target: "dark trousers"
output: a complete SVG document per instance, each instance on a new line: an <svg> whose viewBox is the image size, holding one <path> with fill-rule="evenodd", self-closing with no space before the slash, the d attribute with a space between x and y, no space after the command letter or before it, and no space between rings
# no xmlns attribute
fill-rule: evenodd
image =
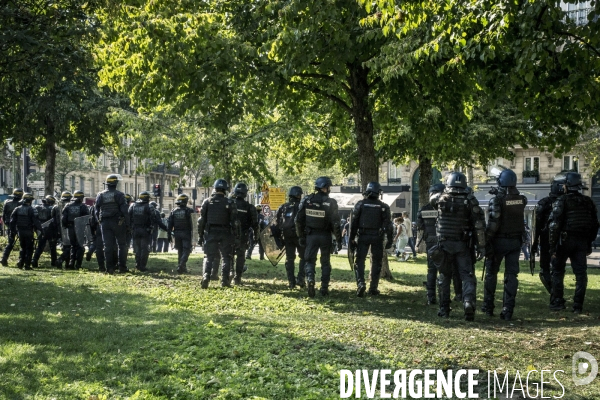
<svg viewBox="0 0 600 400"><path fill-rule="evenodd" d="M157 252L158 242L158 228L159 227L155 226L152 231L151 236L151 244L152 252Z"/></svg>
<svg viewBox="0 0 600 400"><path fill-rule="evenodd" d="M159 238L157 239L158 243L157 251L160 252L168 252L169 248L169 245L168 238Z"/></svg>
<svg viewBox="0 0 600 400"><path fill-rule="evenodd" d="M119 218L113 217L115 218L105 218L100 222L102 238L104 245L104 251L106 266L106 268L109 273L114 271L117 265L117 259L119 268L122 272L127 270L127 258L128 244L126 240L127 234L124 222L119 224ZM115 248L117 248L117 258L116 260L114 254Z"/></svg>
<svg viewBox="0 0 600 400"><path fill-rule="evenodd" d="M149 255L149 251L148 246L151 237L146 228L137 226L133 228L133 250L135 254L136 268L139 270L145 270L147 265Z"/></svg>
<svg viewBox="0 0 600 400"><path fill-rule="evenodd" d="M95 251L100 272L105 272L106 270L105 262L104 245L99 227L98 227L94 236L94 240L92 244L89 249L89 251L92 255Z"/></svg>
<svg viewBox="0 0 600 400"><path fill-rule="evenodd" d="M82 262L84 254L84 247L80 246L76 236L74 226L69 226L68 231L69 239L71 243L70 250L70 261L67 267L71 269L80 269Z"/></svg>
<svg viewBox="0 0 600 400"><path fill-rule="evenodd" d="M557 256L552 269L552 299L558 299L564 301L564 281L566 262L570 258L571 265L576 281L575 293L573 299L573 309L582 309L585 297L588 282L587 271L587 254L589 242L586 238L569 236L557 249Z"/></svg>
<svg viewBox="0 0 600 400"><path fill-rule="evenodd" d="M329 284L331 271L331 266L330 259L332 242L331 239L331 233L323 231L324 232L315 232L307 235L306 241L307 245L305 251L305 262L306 278L310 281L315 282L315 270L317 255L320 250L321 253L320 262L322 271L321 276L321 284L323 288L327 288Z"/></svg>
<svg viewBox="0 0 600 400"><path fill-rule="evenodd" d="M363 234L358 236L355 260L355 274L358 287L365 284L365 262L370 246L372 257L370 289L376 290L378 286L381 271L384 252L383 245L383 237L380 235L373 235Z"/></svg>
<svg viewBox="0 0 600 400"><path fill-rule="evenodd" d="M239 245L235 246L234 255L234 260L233 264L235 265L235 276L241 278L243 272L243 268L245 263L245 258L246 252L248 245L248 239L249 235L247 230L246 232L242 232Z"/></svg>
<svg viewBox="0 0 600 400"><path fill-rule="evenodd" d="M437 269L430 257L429 252L430 248L436 244L437 244L437 238L433 238L435 239L426 240L427 258L427 275L426 284L427 294L428 300L432 300L432 301L436 299L436 287L437 273Z"/></svg>
<svg viewBox="0 0 600 400"><path fill-rule="evenodd" d="M45 248L47 243L49 243L50 254L51 258L51 265L56 265L57 255L56 241L53 239L49 239L45 236L41 236L43 237L38 237L38 243L33 257L33 261L36 262L38 261Z"/></svg>
<svg viewBox="0 0 600 400"><path fill-rule="evenodd" d="M552 290L552 282L551 261L549 239L548 232L542 232L540 236L539 243L540 248L539 253L539 262L540 274L539 272L540 279L547 290L550 294Z"/></svg>
<svg viewBox="0 0 600 400"><path fill-rule="evenodd" d="M192 242L191 232L174 231L173 235L174 239L174 246L178 253L178 270L186 270L187 262L192 250Z"/></svg>
<svg viewBox="0 0 600 400"><path fill-rule="evenodd" d="M286 259L285 266L288 281L291 285L292 281L294 284L304 282L306 273L305 268L305 247L300 246L298 237L294 235L284 236L285 252ZM297 278L295 276L295 266L296 252L300 260Z"/></svg>
<svg viewBox="0 0 600 400"><path fill-rule="evenodd" d="M473 261L470 250L465 241L447 240L440 242L441 247L445 254L444 267L439 270L438 281L438 287L440 303L440 308L449 309L450 301L450 285L452 278L453 268L457 268L462 281L462 286L463 302L467 302L475 303L476 297L476 282Z"/></svg>
<svg viewBox="0 0 600 400"><path fill-rule="evenodd" d="M16 232L12 232L11 230L7 230L8 242L7 246L4 250L2 260L7 261L14 246L16 238Z"/></svg>
<svg viewBox="0 0 600 400"><path fill-rule="evenodd" d="M515 301L518 288L519 260L522 242L520 238L496 238L492 240L493 253L486 261L486 269L484 287L484 305L487 311L492 311L494 308L494 301L497 284L497 277L502 260L504 259L505 263L503 301L503 308L506 308L509 312L513 312L515 305Z"/></svg>
<svg viewBox="0 0 600 400"><path fill-rule="evenodd" d="M32 230L19 230L19 241L21 249L21 260L25 269L29 269L30 267L34 249L34 238Z"/></svg>
<svg viewBox="0 0 600 400"><path fill-rule="evenodd" d="M218 257L220 256L222 260L222 281L227 282L229 278L229 274L231 266L232 255L234 243L234 239L229 229L221 229L212 228L207 234L206 232L204 249L207 260L204 266L203 279L210 279L211 273L213 268L218 268Z"/></svg>
<svg viewBox="0 0 600 400"><path fill-rule="evenodd" d="M408 245L412 251L413 253L413 255L416 259L417 252L416 254L415 243L415 238L411 236L411 237L408 238Z"/></svg>
<svg viewBox="0 0 600 400"><path fill-rule="evenodd" d="M258 244L259 248L259 256L261 260L264 259L264 250L261 241L259 240L254 241L253 236L254 235L250 235L249 238L249 244L248 249L246 255L248 258L251 257L253 251L256 244Z"/></svg>

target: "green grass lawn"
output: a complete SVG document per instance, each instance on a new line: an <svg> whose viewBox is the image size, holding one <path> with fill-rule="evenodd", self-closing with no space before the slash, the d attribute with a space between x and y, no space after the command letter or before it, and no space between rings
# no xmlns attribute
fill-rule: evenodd
<svg viewBox="0 0 600 400"><path fill-rule="evenodd" d="M331 296L308 299L305 290L288 290L283 265L274 268L266 261L250 260L243 287L221 289L215 281L208 290L200 290L202 254L193 254L188 265L190 275L175 275L176 254L151 255L150 274L136 273L112 276L98 273L94 259L80 271L52 270L44 257L39 270L31 271L0 267L0 399L297 399L339 398L339 369L438 369L480 368L480 380L486 379L487 370L508 371L525 373L529 369L565 370L561 382L565 387L565 399L600 399L600 376L591 385L575 387L571 378L571 358L576 351L587 351L600 360L600 269L591 269L584 314L576 316L567 310L556 314L547 310L548 297L537 277L531 277L524 262L514 319L509 323L477 313L475 323L464 322L460 304L448 320L437 318L437 306L427 306L423 282L426 268L423 255L415 262L391 262L395 280L381 283L382 296L355 298L355 281L344 256L333 256ZM546 396L560 396L560 386L546 383ZM575 281L569 269L566 278L567 295L571 296ZM480 307L483 287L478 282L478 298ZM485 386L480 398L487 398ZM478 265L478 281L482 270Z"/></svg>

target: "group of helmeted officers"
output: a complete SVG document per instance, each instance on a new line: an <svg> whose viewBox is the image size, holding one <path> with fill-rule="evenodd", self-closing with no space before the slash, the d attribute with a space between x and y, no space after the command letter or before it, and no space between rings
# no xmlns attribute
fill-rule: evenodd
<svg viewBox="0 0 600 400"><path fill-rule="evenodd" d="M494 316L497 278L502 260L505 260L501 318L510 322L514 313L518 287L519 257L525 235L524 214L528 199L518 191L516 173L506 168L497 177L497 187L491 190L488 219L461 172L449 173L445 184L434 184L429 188L430 202L420 209L417 218L419 231L427 249L427 304L439 304L439 317L450 317L450 283L453 276L460 282L464 319L474 321L476 306L475 262L484 258L484 297L481 309L488 316ZM46 243L50 242L51 264L60 266L66 261L68 268L79 269L85 251L77 239L73 224L76 218L88 216L93 239L88 254L96 252L100 269L109 273L126 272L129 243L133 241L137 270L146 271L150 243L154 226L165 230L178 253L177 273L187 273L187 260L194 246L194 210L188 207L188 195L180 194L166 224L146 192L142 192L135 203L131 197L117 190L118 176L113 174L106 177L106 190L98 193L94 206L89 208L83 204L83 192L62 192L60 208L52 196L46 196L41 205L31 207L33 196L17 188L4 206L3 217L9 224L7 245L0 263L6 266L17 235L22 246L18 266L26 269L35 268ZM599 226L594 202L584 194L580 173L568 172L554 178L549 196L539 201L536 210L532 251L540 254L540 279L550 295L550 309L557 310L565 309L564 280L566 262L569 258L577 281L572 306L574 313L582 313L587 283L587 259ZM331 270L332 235L339 250L343 247L337 201L329 196L332 181L327 177L318 177L314 185L314 192L303 197L302 187L294 186L288 191L288 201L276 211L273 233L277 235L285 255L285 268L290 289L307 287L309 298L316 295L315 266L320 251L321 279L319 291L322 296L328 296ZM221 269L220 286L241 285L249 241L257 242L260 231L257 208L247 201L248 186L241 182L236 184L230 197L228 181L216 179L211 196L203 201L197 221L197 244L203 246L205 255L200 288L207 289L211 280L219 279L214 269ZM348 246L353 255L358 297L380 294L378 287L385 250L391 248L393 228L390 207L379 199L382 193L379 182L370 182L352 211ZM62 246L63 254L58 258L54 230L66 229L69 244ZM368 288L365 280L365 260L370 251L371 270ZM294 265L297 255L300 261L297 275ZM34 234L36 230L38 245L34 253Z"/></svg>

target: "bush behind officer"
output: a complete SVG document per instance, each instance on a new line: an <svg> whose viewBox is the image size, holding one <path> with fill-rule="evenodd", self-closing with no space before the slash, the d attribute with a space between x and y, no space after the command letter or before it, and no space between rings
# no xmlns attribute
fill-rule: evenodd
<svg viewBox="0 0 600 400"><path fill-rule="evenodd" d="M235 201L226 197L226 193L229 188L228 182L223 179L217 179L213 184L214 192L210 198L205 199L201 208L201 215L198 221L199 242L204 244L204 250L207 260L203 268L203 276L201 284L202 289L207 289L211 278L211 273L213 268L217 268L216 261L220 253L222 261L222 267L221 286L226 287L230 286L229 275L235 240L240 240L240 238L235 236L239 231L239 225L237 215L237 209Z"/></svg>
<svg viewBox="0 0 600 400"><path fill-rule="evenodd" d="M552 288L550 309L556 311L565 309L564 290L564 280L566 261L570 259L572 269L576 279L575 292L573 298L573 312L578 314L582 312L588 282L587 271L587 257L592 251L592 242L595 240L599 225L597 217L597 207L591 198L580 193L583 187L580 174L573 172L567 172L565 179L565 185L566 193L555 201L549 220L549 240L551 256L554 260L552 272Z"/></svg>
<svg viewBox="0 0 600 400"><path fill-rule="evenodd" d="M320 249L321 255L320 259L322 271L320 292L324 296L329 295L329 286L331 271L331 265L330 261L332 232L335 237L339 250L342 246L340 224L337 201L329 197L330 188L333 184L329 177L320 177L316 179L314 187L315 193L307 196L301 201L296 219L296 231L302 245L306 245L305 255L306 265L306 275L308 286L308 297L315 297L315 267L317 255Z"/></svg>
<svg viewBox="0 0 600 400"><path fill-rule="evenodd" d="M156 214L153 205L149 203L150 197L150 192L144 191L139 194L138 200L130 206L128 211L130 220L132 225L133 245L136 263L136 269L143 272L147 270L147 265L149 254L149 244L151 240L152 230L154 224L165 230L169 229ZM168 233L169 240L171 235Z"/></svg>
<svg viewBox="0 0 600 400"><path fill-rule="evenodd" d="M426 203L418 212L417 217L417 228L421 233L421 240L425 241L427 253L427 279L426 283L427 295L427 304L436 304L436 289L437 269L429 254L431 247L437 244L436 224L438 212L430 203ZM430 186L429 191L429 197L441 193L445 190L445 185L440 183Z"/></svg>
<svg viewBox="0 0 600 400"><path fill-rule="evenodd" d="M484 299L482 310L489 316L493 316L495 294L497 283L497 277L502 259L505 263L503 298L503 304L500 318L508 321L512 320L518 287L519 261L524 231L524 211L527 204L527 198L516 189L517 177L513 170L507 169L501 172L497 179L498 189L493 191L498 193L489 200L489 216L486 233L488 249L486 253L485 268Z"/></svg>
<svg viewBox="0 0 600 400"><path fill-rule="evenodd" d="M187 206L189 198L186 194L180 194L176 199L176 204L178 207L172 210L168 220L167 233L170 235L172 231L175 241L174 246L178 253L178 260L177 273L187 273L187 262L192 250L192 235L193 223L191 217L193 210Z"/></svg>
<svg viewBox="0 0 600 400"><path fill-rule="evenodd" d="M434 208L438 210L438 216L436 228L438 244L430 249L431 256L438 269L438 286L440 306L438 316L448 318L450 313L450 284L453 266L457 268L462 280L463 307L465 319L469 321L474 321L476 302L476 280L474 274L474 266L471 251L471 242L475 241L477 249L481 256L485 255L485 219L484 214L477 200L467 186L465 175L459 172L453 172L447 177L445 192L431 196L430 202Z"/></svg>
<svg viewBox="0 0 600 400"><path fill-rule="evenodd" d="M367 186L364 194L366 198L357 202L353 210L350 235L350 245L356 249L355 273L357 282L357 297L363 297L366 289L365 280L365 260L370 247L372 256L372 263L371 280L368 293L375 296L379 294L378 286L384 254L384 248L383 244L384 234L387 235L386 250L392 247L392 236L391 213L388 205L379 200L381 192L381 185L377 182L370 182Z"/></svg>
<svg viewBox="0 0 600 400"><path fill-rule="evenodd" d="M234 188L233 193L233 199L236 203L238 223L240 231L238 240L236 240L234 254L235 261L231 261L235 268L234 283L240 286L242 274L244 270L245 256L248 246L250 229L252 229L255 235L255 240L258 240L258 219L255 206L251 204L245 199L249 190L245 183L239 181Z"/></svg>
<svg viewBox="0 0 600 400"><path fill-rule="evenodd" d="M107 272L110 274L114 273L117 263L114 256L115 245L118 249L117 255L119 271L123 272L127 272L127 253L129 244L127 242L127 231L130 225L127 203L124 194L116 189L118 182L118 175L112 174L107 176L106 181L106 190L98 193L95 204L95 209L98 216L103 241L106 266Z"/></svg>
<svg viewBox="0 0 600 400"><path fill-rule="evenodd" d="M10 219L10 224L11 232L18 233L19 237L19 241L22 251L22 258L23 268L27 270L31 270L31 263L34 247L34 228L41 232L42 229L41 224L38 218L37 211L31 205L34 196L30 193L24 193L22 196L21 205L15 208L12 213Z"/></svg>
<svg viewBox="0 0 600 400"><path fill-rule="evenodd" d="M285 264L286 273L288 280L289 289L294 289L297 284L302 288L306 286L305 279L305 246L301 245L296 230L295 220L303 193L302 188L298 186L292 186L288 192L288 202L280 206L277 211L276 216L277 225L281 233L284 242L286 259ZM295 274L295 267L296 251L300 259L298 274L296 278Z"/></svg>
<svg viewBox="0 0 600 400"><path fill-rule="evenodd" d="M62 209L62 225L67 228L68 232L69 240L71 244L71 250L70 263L65 267L68 269L80 269L84 254L84 248L80 246L76 236L75 226L74 222L76 218L89 215L89 211L88 207L82 203L85 194L81 191L75 191L73 194L72 202Z"/></svg>

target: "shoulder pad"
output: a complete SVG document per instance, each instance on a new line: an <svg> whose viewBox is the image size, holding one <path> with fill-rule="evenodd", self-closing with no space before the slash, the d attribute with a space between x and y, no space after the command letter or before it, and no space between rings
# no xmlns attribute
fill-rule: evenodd
<svg viewBox="0 0 600 400"><path fill-rule="evenodd" d="M479 202L477 198L472 194L469 194L468 197L467 197L470 202L472 206L479 206Z"/></svg>

